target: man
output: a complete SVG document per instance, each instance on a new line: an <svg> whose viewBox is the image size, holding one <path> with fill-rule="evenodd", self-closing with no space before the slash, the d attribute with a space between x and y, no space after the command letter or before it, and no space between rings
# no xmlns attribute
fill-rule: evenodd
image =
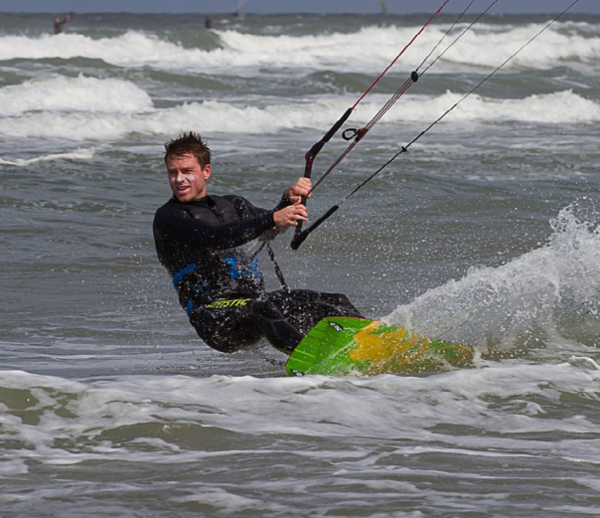
<svg viewBox="0 0 600 518"><path fill-rule="evenodd" d="M235 195L221 196L207 195L207 182L211 175L211 151L198 135L190 131L165 144L165 160L168 178L173 197L155 213L153 231L158 258L171 275L181 303L198 335L211 347L224 352L232 352L266 337L278 349L291 352L311 327L326 316L361 316L345 295L286 289L273 292L266 292L256 256L267 241L272 240L279 231L309 220L307 210L301 199L310 193L311 181L303 177L285 190L279 203L272 211L256 207L246 199Z"/></svg>
<svg viewBox="0 0 600 518"><path fill-rule="evenodd" d="M70 13L65 15L64 19L62 21L58 16L54 18L54 34L57 35L62 33L62 26L71 20L72 15Z"/></svg>

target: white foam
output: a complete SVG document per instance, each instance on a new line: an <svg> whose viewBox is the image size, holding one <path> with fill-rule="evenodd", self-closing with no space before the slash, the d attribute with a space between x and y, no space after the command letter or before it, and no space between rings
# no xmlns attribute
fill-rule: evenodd
<svg viewBox="0 0 600 518"><path fill-rule="evenodd" d="M53 76L30 80L24 82L18 85L11 85L0 88L0 116L11 116L33 111L75 111L95 113L131 113L151 109L153 105L150 96L142 89L130 82L118 79L98 79L81 75L77 77Z"/></svg>
<svg viewBox="0 0 600 518"><path fill-rule="evenodd" d="M209 50L190 48L141 32L131 30L116 37L93 38L78 34L49 35L33 38L26 36L0 36L0 60L57 58L70 59L77 57L102 60L111 64L130 67L149 66L165 69L181 69L198 71L217 70L221 73L240 73L240 69L246 69L254 75L256 67L299 68L375 73L380 71L399 53L421 27L369 26L350 33L333 32L328 34L298 36L282 35L258 35L229 30L219 31L220 48ZM456 70L456 66L495 67L515 52L546 24L529 24L525 26L502 26L479 23L445 54L440 72ZM509 66L526 66L541 69L584 61L596 63L600 52L600 36L586 35L573 24L556 23L547 30L514 60ZM395 66L395 70L408 71L417 66L441 38L449 26L432 24L414 43ZM440 52L455 36L451 36L436 52ZM466 26L455 29L455 35Z"/></svg>
<svg viewBox="0 0 600 518"><path fill-rule="evenodd" d="M147 64L168 64L174 62L180 62L195 51L184 51L179 45L161 40L154 36L134 31L130 31L120 36L95 39L91 37L79 34L46 35L35 38L24 36L3 36L0 40L0 60L21 59L32 59L36 60L53 58L68 59L79 57L91 59L99 59L114 65L135 67Z"/></svg>
<svg viewBox="0 0 600 518"><path fill-rule="evenodd" d="M479 24L469 31L460 39L460 43L453 47L444 55L443 60L448 63L471 66L496 68L516 53L520 52L507 66L511 68L523 66L536 69L542 69L567 65L571 62L589 61L597 61L600 50L600 37L584 37L579 31L567 30L573 25L555 23L533 40L546 24L530 24L523 26L498 26ZM434 45L433 41L428 45Z"/></svg>
<svg viewBox="0 0 600 518"><path fill-rule="evenodd" d="M146 93L125 81L99 80L81 77L65 80L56 78L40 84L29 83L15 87L5 87L0 94L7 101L3 110L12 111L13 115L0 118L0 135L72 140L76 141L116 139L132 133L149 135L178 133L182 130L181 120L201 120L214 132L258 134L266 134L295 129L321 129L329 126L351 105L352 99L339 97L285 102L262 106L249 104L212 101L187 103L171 108L155 109ZM484 123L510 121L552 123L592 123L600 121L600 105L568 90L551 94L530 96L524 99L501 100L472 95L448 115L443 122L467 121ZM438 97L416 96L404 96L383 118L382 125L409 121L429 124L462 98L461 94L448 92ZM387 100L387 96L373 95L361 104L350 119L353 124L366 124Z"/></svg>
<svg viewBox="0 0 600 518"><path fill-rule="evenodd" d="M570 89L549 94L533 95L520 99L501 99L487 98L474 93L464 99L465 93L449 92L433 98L424 96L408 96L401 98L383 120L389 122L413 121L427 123L435 120L460 101L459 105L444 118L444 123L455 121L467 121L488 123L509 121L551 123L590 123L600 121L600 104L574 93ZM375 104L372 100L368 112L374 112Z"/></svg>
<svg viewBox="0 0 600 518"><path fill-rule="evenodd" d="M589 326L597 329L600 324L597 306L600 295L600 271L597 267L600 260L600 232L597 222L579 219L576 215L578 207L573 205L564 209L552 224L553 232L547 245L518 257L499 267L474 267L461 280L453 280L418 297L408 305L400 306L384 319L390 323L413 327L425 334L484 346L492 344L494 348L512 349L523 337L531 336L536 344L552 338L566 344L569 340L560 334L560 321L568 321L577 315L578 325L574 332L582 341L585 337L583 328Z"/></svg>
<svg viewBox="0 0 600 518"><path fill-rule="evenodd" d="M95 150L94 148L79 148L72 151L59 153L55 153L29 159L18 159L11 161L0 158L0 164L13 165L24 167L35 163L42 162L60 160L89 160L94 156Z"/></svg>
<svg viewBox="0 0 600 518"><path fill-rule="evenodd" d="M355 380L320 377L258 379L250 377L213 376L209 378L194 378L182 376L129 376L106 380L77 383L57 377L37 376L22 372L4 371L0 377L0 390L4 401L0 415L0 438L24 445L9 451L7 475L22 472L24 458L56 466L102 460L148 462L156 464L197 463L217 456L226 462L228 456L260 454L283 451L277 443L265 450L263 441L253 450L254 437L293 436L298 440L330 437L339 440L366 438L398 439L399 433L405 440L388 453L411 455L427 452L450 451L457 455L487 455L497 457L555 451L556 443L517 437L513 434L595 433L596 423L584 416L569 417L550 415L546 408L553 408L565 393L578 398L596 399L600 371L580 368L570 363L538 365L490 364L486 369L470 369L421 378L388 376ZM221 430L237 434L244 449L207 447L204 442L205 437L217 437ZM434 430L438 425L467 426L493 433L479 436ZM301 450L285 453L311 458L336 457L336 452ZM564 454L579 455L590 438L584 437L582 445L574 440ZM344 463L352 462L352 454L344 452ZM357 451L355 456L365 462L365 456ZM587 458L597 458L597 453L588 453ZM17 392L22 395L16 400L11 395Z"/></svg>
<svg viewBox="0 0 600 518"><path fill-rule="evenodd" d="M145 93L118 82L122 89L112 89L113 83L105 84L103 79L80 83L78 78L77 95L63 95L55 82L56 94L48 94L55 100L36 103L35 97L26 100L25 89L4 96L22 101L12 103L17 114L0 118L0 135L72 140L76 141L116 139L132 133L149 135L178 133L183 130L181 120L200 120L214 132L256 134L266 134L295 129L322 129L330 126L352 104L352 99L340 97L282 102L266 105L258 105L212 101L187 103L172 108L156 109L152 107ZM511 121L553 123L594 123L600 121L600 105L568 90L551 94L530 96L524 99L500 100L471 95L444 119L444 124L467 121L482 123ZM419 96L404 96L382 119L381 126L401 124L410 121L428 125L462 98L461 94L449 92L437 97ZM363 101L350 120L355 124L366 124L387 100L388 96L374 95ZM103 103L99 98L115 96L110 102ZM53 104L56 108L43 110L42 105ZM94 101L90 100L98 93L102 95ZM32 110L22 112L27 107ZM395 130L388 127L387 132Z"/></svg>

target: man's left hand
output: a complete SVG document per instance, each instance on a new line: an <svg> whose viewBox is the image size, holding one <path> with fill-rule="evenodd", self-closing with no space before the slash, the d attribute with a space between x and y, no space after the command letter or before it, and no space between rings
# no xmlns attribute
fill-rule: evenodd
<svg viewBox="0 0 600 518"><path fill-rule="evenodd" d="M311 189L312 185L310 178L302 177L297 180L296 183L289 187L284 191L284 197L289 200L291 204L294 204L304 196L308 196L309 199L311 195L309 193Z"/></svg>

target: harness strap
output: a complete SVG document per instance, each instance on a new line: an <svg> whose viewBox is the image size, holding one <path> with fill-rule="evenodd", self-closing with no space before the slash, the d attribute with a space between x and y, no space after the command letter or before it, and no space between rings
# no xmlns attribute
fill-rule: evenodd
<svg viewBox="0 0 600 518"><path fill-rule="evenodd" d="M178 290L178 288L179 284L184 277L189 273L197 268L197 264L195 263L191 263L182 269L173 276L172 279L173 284L176 290Z"/></svg>
<svg viewBox="0 0 600 518"><path fill-rule="evenodd" d="M278 263L275 258L273 250L270 244L267 244L267 248L268 254L270 258L273 263L275 272L278 279L281 285L284 290L289 291L289 288L286 282L281 269Z"/></svg>

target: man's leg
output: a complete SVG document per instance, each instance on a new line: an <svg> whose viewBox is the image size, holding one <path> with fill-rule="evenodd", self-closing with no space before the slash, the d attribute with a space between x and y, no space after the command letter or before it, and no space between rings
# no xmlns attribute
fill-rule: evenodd
<svg viewBox="0 0 600 518"><path fill-rule="evenodd" d="M361 314L352 304L346 295L334 293L323 293L311 290L279 290L269 294L269 298L279 309L292 325L296 327L302 335L306 335L310 329L325 317L342 316L364 318Z"/></svg>
<svg viewBox="0 0 600 518"><path fill-rule="evenodd" d="M265 336L273 346L285 352L290 353L314 326L322 319L329 316L349 316L362 318L363 317L344 294L321 293L310 290L279 290L264 295L252 304L252 310L260 319L261 327Z"/></svg>
<svg viewBox="0 0 600 518"><path fill-rule="evenodd" d="M211 347L222 352L230 353L255 343L262 338L263 333L255 315L251 311L249 306L242 306L235 308L208 308L204 306L195 306L190 315L190 321L200 337Z"/></svg>
<svg viewBox="0 0 600 518"><path fill-rule="evenodd" d="M259 299L249 302L245 305L233 308L198 306L194 308L190 316L190 321L201 338L211 347L223 352L232 352L254 343L264 336L275 347L290 354L306 334L322 319L329 316L363 317L344 294L322 293L310 290L280 290L265 294Z"/></svg>
<svg viewBox="0 0 600 518"><path fill-rule="evenodd" d="M287 353L291 353L304 336L286 317L281 311L276 304L271 301L267 293L262 299L253 302L252 306L252 310L259 320L262 331L267 339L273 346L282 351Z"/></svg>

